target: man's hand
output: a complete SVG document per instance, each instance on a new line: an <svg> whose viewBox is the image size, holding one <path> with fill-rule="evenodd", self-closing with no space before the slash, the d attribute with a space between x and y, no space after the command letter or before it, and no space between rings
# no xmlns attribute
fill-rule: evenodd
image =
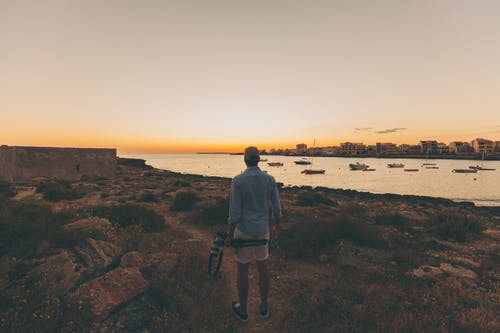
<svg viewBox="0 0 500 333"><path fill-rule="evenodd" d="M279 237L279 226L275 225L273 225L271 231L271 239L273 240L277 240Z"/></svg>
<svg viewBox="0 0 500 333"><path fill-rule="evenodd" d="M225 240L224 245L224 246L229 247L231 246L231 243L233 239L233 232L229 232L228 235Z"/></svg>

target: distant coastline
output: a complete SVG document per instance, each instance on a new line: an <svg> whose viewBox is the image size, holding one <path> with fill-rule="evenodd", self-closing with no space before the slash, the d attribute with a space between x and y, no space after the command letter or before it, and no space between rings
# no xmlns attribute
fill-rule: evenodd
<svg viewBox="0 0 500 333"><path fill-rule="evenodd" d="M430 155L420 154L418 155L414 154L410 155L402 154L391 154L369 155L355 155L327 154L315 153L313 157L326 157L349 158L373 158L377 159L381 158L390 159L439 159L462 160L474 160L472 161L482 160L482 155L478 154L462 155ZM263 153L260 155L273 156L289 156L306 157L311 156L307 154L277 154ZM500 161L500 155L488 155L490 156L485 156L484 160L489 161Z"/></svg>

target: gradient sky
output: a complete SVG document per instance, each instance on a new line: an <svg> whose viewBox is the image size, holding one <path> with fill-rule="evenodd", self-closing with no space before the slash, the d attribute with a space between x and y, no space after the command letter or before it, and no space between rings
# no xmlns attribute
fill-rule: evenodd
<svg viewBox="0 0 500 333"><path fill-rule="evenodd" d="M238 150L251 143L265 148L291 147L300 142L311 144L314 138L317 146L336 145L343 141L416 143L421 139L435 139L448 143L454 140L470 141L477 136L500 140L500 1L425 0L385 1L284 0L224 1L83 0L79 1L0 0L0 144L29 145L117 147L120 152L153 152L219 150Z"/></svg>

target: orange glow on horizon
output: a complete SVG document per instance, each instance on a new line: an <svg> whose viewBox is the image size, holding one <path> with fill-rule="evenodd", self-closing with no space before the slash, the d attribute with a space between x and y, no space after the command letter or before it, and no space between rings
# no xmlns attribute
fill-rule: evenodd
<svg viewBox="0 0 500 333"><path fill-rule="evenodd" d="M118 154L144 154L167 153L179 153L216 152L233 153L242 152L247 146L252 145L257 146L260 150L281 149L293 149L299 143L305 143L310 147L314 146L312 141L304 140L273 142L256 142L252 141L240 142L202 142L194 140L190 141L168 140L123 139L121 140L116 139L79 136L76 135L65 140L56 137L38 138L25 138L17 140L0 141L0 145L21 146L62 147L93 148L116 148ZM316 147L339 146L341 142L360 142L368 145L372 145L378 142L391 142L397 144L418 144L420 140L435 140L448 144L452 141L464 141L469 142L478 136L466 138L462 137L452 138L448 140L441 140L433 136L423 136L419 138L403 140L392 140L388 137L387 139L379 140L357 138L353 137L342 140L325 140L327 139L316 140ZM497 142L496 138L490 136L486 138Z"/></svg>

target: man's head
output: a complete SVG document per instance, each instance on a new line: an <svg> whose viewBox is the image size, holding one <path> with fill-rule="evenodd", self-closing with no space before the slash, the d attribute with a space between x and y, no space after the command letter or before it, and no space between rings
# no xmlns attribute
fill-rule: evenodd
<svg viewBox="0 0 500 333"><path fill-rule="evenodd" d="M250 146L245 149L244 155L244 159L247 166L257 166L258 163L260 159L260 154L258 148L254 146Z"/></svg>

